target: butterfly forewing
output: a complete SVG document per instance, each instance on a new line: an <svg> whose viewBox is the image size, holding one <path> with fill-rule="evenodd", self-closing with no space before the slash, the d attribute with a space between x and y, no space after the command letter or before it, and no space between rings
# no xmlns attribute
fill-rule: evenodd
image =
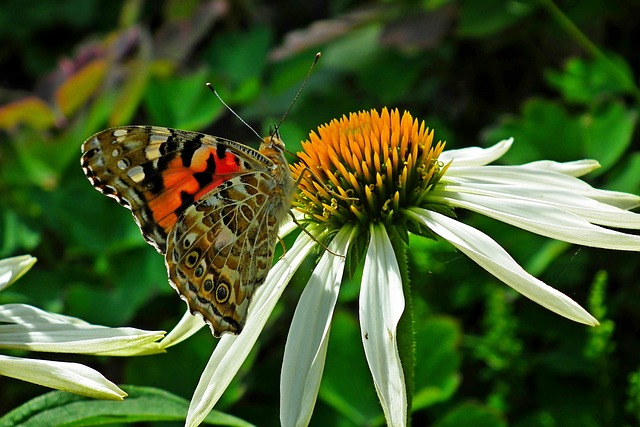
<svg viewBox="0 0 640 427"><path fill-rule="evenodd" d="M130 209L146 240L165 256L170 282L187 302L191 311L200 313L211 326L216 337L226 331L239 333L244 323L251 296L256 287L263 283L271 265L279 225L289 208L294 189L294 184L283 154L284 144L275 136L265 138L259 151L236 142L200 133L150 126L128 126L101 131L84 142L81 163L85 173L95 188Z"/></svg>

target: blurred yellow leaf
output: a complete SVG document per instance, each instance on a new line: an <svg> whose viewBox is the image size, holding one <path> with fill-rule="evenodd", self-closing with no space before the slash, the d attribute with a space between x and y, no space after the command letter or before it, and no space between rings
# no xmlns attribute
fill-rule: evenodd
<svg viewBox="0 0 640 427"><path fill-rule="evenodd" d="M107 64L105 59L100 58L90 62L73 75L58 88L55 94L55 100L62 113L66 116L69 116L90 98L102 81L107 69Z"/></svg>
<svg viewBox="0 0 640 427"><path fill-rule="evenodd" d="M52 127L55 122L55 115L50 106L41 99L35 96L28 97L2 106L0 106L0 128L9 130L15 128L21 124L26 124L38 130L46 129Z"/></svg>

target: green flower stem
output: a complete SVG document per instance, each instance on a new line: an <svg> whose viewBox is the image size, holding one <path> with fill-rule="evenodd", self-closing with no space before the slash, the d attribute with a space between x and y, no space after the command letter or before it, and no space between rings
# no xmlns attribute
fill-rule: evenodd
<svg viewBox="0 0 640 427"><path fill-rule="evenodd" d="M602 61L607 65L613 76L627 84L638 101L640 101L640 90L632 79L630 79L624 71L614 62L577 27L562 11L552 0L540 0L541 4L547 9L550 14L567 33L592 56Z"/></svg>
<svg viewBox="0 0 640 427"><path fill-rule="evenodd" d="M407 244L397 233L395 227L387 227L387 232L396 255L402 281L405 300L405 308L397 328L397 337L399 356L401 361L404 374L407 400L407 426L411 426L411 416L412 400L414 389L414 382L416 358L415 355L415 341L413 315L413 308L411 294L411 288L408 271L407 250Z"/></svg>

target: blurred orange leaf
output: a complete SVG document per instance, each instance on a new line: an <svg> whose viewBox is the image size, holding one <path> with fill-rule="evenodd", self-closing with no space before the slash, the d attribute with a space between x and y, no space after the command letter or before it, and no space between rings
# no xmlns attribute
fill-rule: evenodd
<svg viewBox="0 0 640 427"><path fill-rule="evenodd" d="M67 117L71 114L87 101L94 93L99 85L102 81L107 69L107 63L105 59L100 58L89 63L63 83L57 90L55 94L55 100L62 113Z"/></svg>
<svg viewBox="0 0 640 427"><path fill-rule="evenodd" d="M50 106L41 99L35 96L30 96L2 106L0 106L0 128L9 130L15 128L21 124L26 124L36 129L40 130L50 128L55 122L55 115Z"/></svg>

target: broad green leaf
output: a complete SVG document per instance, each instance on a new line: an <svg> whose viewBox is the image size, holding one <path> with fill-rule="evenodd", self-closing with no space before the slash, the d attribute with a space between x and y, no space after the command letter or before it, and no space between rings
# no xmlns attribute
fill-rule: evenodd
<svg viewBox="0 0 640 427"><path fill-rule="evenodd" d="M486 0L481 1L471 0L464 0L460 8L460 16L456 33L460 36L479 38L491 36L513 25L522 20L534 12L537 7L536 2L530 1L518 1Z"/></svg>
<svg viewBox="0 0 640 427"><path fill-rule="evenodd" d="M634 76L631 69L624 59L618 56L612 56L611 59L592 59L572 58L567 61L562 71L549 71L546 75L547 81L553 86L560 91L565 100L571 103L578 103L589 104L606 96L627 94L633 91Z"/></svg>
<svg viewBox="0 0 640 427"><path fill-rule="evenodd" d="M441 419L432 426L435 427L507 427L506 420L499 416L496 410L477 404L469 403L463 403L452 411L448 413Z"/></svg>
<svg viewBox="0 0 640 427"><path fill-rule="evenodd" d="M159 389L144 387L127 386L122 388L129 394L125 401L117 402L93 400L62 392L51 392L36 398L13 410L0 419L0 426L19 426L27 427L48 426L52 425L70 427L91 426L112 423L118 423L127 424L146 421L184 421L187 412L189 401ZM203 422L213 425L240 427L250 427L250 424L238 418L213 410Z"/></svg>
<svg viewBox="0 0 640 427"><path fill-rule="evenodd" d="M461 354L458 348L461 340L461 332L459 326L452 318L440 317L432 317L425 321L416 320L415 329L415 351L416 357L415 380L415 391L413 399L413 411L418 410L450 398L457 388L460 382L460 376Z"/></svg>
<svg viewBox="0 0 640 427"><path fill-rule="evenodd" d="M492 142L510 137L514 138L515 142L509 152L499 160L509 164L518 164L543 159L566 161L584 157L584 139L579 120L568 113L561 104L543 99L535 98L526 102L523 107L521 116L505 116L498 125L486 134L486 140Z"/></svg>
<svg viewBox="0 0 640 427"><path fill-rule="evenodd" d="M150 115L150 119L154 124L188 130L199 130L210 124L225 108L205 86L209 73L203 69L195 73L184 77L173 77L161 79L152 79L149 83L149 87L145 95L145 105Z"/></svg>
<svg viewBox="0 0 640 427"><path fill-rule="evenodd" d="M367 364L357 323L354 318L340 312L336 312L332 322L331 333L328 347L324 373L319 393L319 399L356 425L378 425L384 421L383 414L375 391L372 377Z"/></svg>
<svg viewBox="0 0 640 427"><path fill-rule="evenodd" d="M582 116L581 121L585 142L585 157L598 160L602 167L597 173L605 172L617 162L630 146L633 134L636 127L638 116L637 110L628 109L622 102L609 102L598 106Z"/></svg>
<svg viewBox="0 0 640 427"><path fill-rule="evenodd" d="M0 257L16 253L19 249L28 250L35 248L39 244L41 235L35 230L22 218L15 212L8 208L0 207Z"/></svg>
<svg viewBox="0 0 640 427"><path fill-rule="evenodd" d="M211 44L204 53L203 58L210 65L214 82L218 82L221 86L228 87L235 91L237 87L242 85L249 80L258 79L262 74L267 63L267 57L272 36L269 27L263 26L252 26L250 31L242 32L229 32L220 34L213 39Z"/></svg>

